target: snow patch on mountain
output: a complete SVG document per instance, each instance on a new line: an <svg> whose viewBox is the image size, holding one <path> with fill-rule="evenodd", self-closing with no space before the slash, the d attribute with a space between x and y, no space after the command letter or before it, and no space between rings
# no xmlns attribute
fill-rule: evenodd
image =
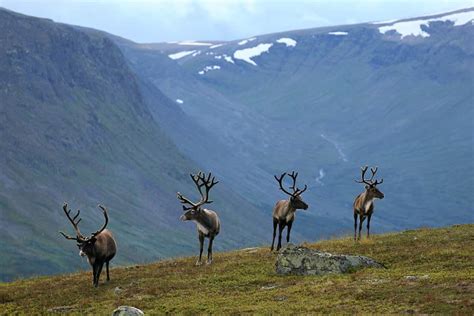
<svg viewBox="0 0 474 316"><path fill-rule="evenodd" d="M251 58L256 57L268 51L273 45L272 43L262 43L258 45L257 46L240 50L235 51L233 55L234 59L239 59L251 64L255 66L257 66L257 64Z"/></svg>
<svg viewBox="0 0 474 316"><path fill-rule="evenodd" d="M211 46L214 44L210 43L203 42L191 41L184 41L176 43L179 45L196 46Z"/></svg>
<svg viewBox="0 0 474 316"><path fill-rule="evenodd" d="M182 104L185 102L181 99L176 99L175 101L177 102L175 103Z"/></svg>
<svg viewBox="0 0 474 316"><path fill-rule="evenodd" d="M223 46L225 44L215 44L217 45L213 45L208 48L213 49Z"/></svg>
<svg viewBox="0 0 474 316"><path fill-rule="evenodd" d="M255 40L257 38L255 37L247 39L246 39L239 42L238 41L238 45L244 45L251 41Z"/></svg>
<svg viewBox="0 0 474 316"><path fill-rule="evenodd" d="M214 56L214 58L219 60L223 59L228 62L234 64L234 61L231 56L229 56L225 54L221 55Z"/></svg>
<svg viewBox="0 0 474 316"><path fill-rule="evenodd" d="M213 70L217 70L221 69L221 67L217 65L212 65L214 66L207 66L202 69L204 70L199 71L198 74L203 75L209 71Z"/></svg>
<svg viewBox="0 0 474 316"><path fill-rule="evenodd" d="M298 42L293 39L289 38L281 38L275 41L278 43L286 44L287 47L295 47L297 43Z"/></svg>
<svg viewBox="0 0 474 316"><path fill-rule="evenodd" d="M192 57L194 57L200 54L202 52L200 50L192 54Z"/></svg>
<svg viewBox="0 0 474 316"><path fill-rule="evenodd" d="M231 56L228 56L224 54L224 56L223 54L225 60L230 63L235 64L235 63Z"/></svg>
<svg viewBox="0 0 474 316"><path fill-rule="evenodd" d="M196 50L191 50L193 51L183 51L171 54L168 55L168 57L174 60L176 60L184 57L187 56L196 52Z"/></svg>
<svg viewBox="0 0 474 316"><path fill-rule="evenodd" d="M337 31L333 32L329 32L328 34L330 35L339 36L347 36L348 34L347 32Z"/></svg>
<svg viewBox="0 0 474 316"><path fill-rule="evenodd" d="M412 35L413 36L429 37L431 35L422 29L422 26L428 26L430 22L441 21L443 22L450 21L454 23L454 26L464 25L474 20L474 11L469 11L467 12L462 12L448 15L436 18L415 20L413 21L404 21L395 23L390 25L379 27L379 32L383 34L393 30L400 34L401 34L401 38Z"/></svg>

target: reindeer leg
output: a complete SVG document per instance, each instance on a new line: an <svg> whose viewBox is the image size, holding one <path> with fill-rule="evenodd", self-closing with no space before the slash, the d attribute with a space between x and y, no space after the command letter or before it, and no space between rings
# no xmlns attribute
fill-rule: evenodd
<svg viewBox="0 0 474 316"><path fill-rule="evenodd" d="M96 274L97 274L95 287L98 287L99 283L100 276L103 266L104 263L103 262L99 262L97 267Z"/></svg>
<svg viewBox="0 0 474 316"><path fill-rule="evenodd" d="M109 261L107 261L106 264L106 269L107 277L107 281L110 281L109 270Z"/></svg>
<svg viewBox="0 0 474 316"><path fill-rule="evenodd" d="M199 235L200 249L199 258L197 262L196 263L197 267L198 266L202 264L202 255L204 243L204 235L200 232L199 231Z"/></svg>
<svg viewBox="0 0 474 316"><path fill-rule="evenodd" d="M360 240L361 236L362 225L365 218L361 213L360 218L359 227L358 236L358 240Z"/></svg>
<svg viewBox="0 0 474 316"><path fill-rule="evenodd" d="M279 234L278 239L277 252L281 247L281 243L283 228L284 230L285 225L283 221L279 221Z"/></svg>
<svg viewBox="0 0 474 316"><path fill-rule="evenodd" d="M290 239L290 234L292 226L293 221L292 221L288 223L287 224L287 243L289 243Z"/></svg>
<svg viewBox="0 0 474 316"><path fill-rule="evenodd" d="M278 224L278 220L274 218L273 219L273 236L271 248L271 251L273 251L274 247L274 243L276 235L276 231Z"/></svg>
<svg viewBox="0 0 474 316"><path fill-rule="evenodd" d="M371 215L373 214L369 214L367 220L367 238L371 237L370 236L370 225Z"/></svg>
<svg viewBox="0 0 474 316"><path fill-rule="evenodd" d="M209 237L208 254L208 258L206 264L211 264L212 262L212 248L214 237L215 236L211 236Z"/></svg>
<svg viewBox="0 0 474 316"><path fill-rule="evenodd" d="M92 263L93 273L93 286L96 286L96 278L97 264L95 261L93 265Z"/></svg>
<svg viewBox="0 0 474 316"><path fill-rule="evenodd" d="M354 213L354 240L358 239L357 238L357 220L358 214L356 213Z"/></svg>

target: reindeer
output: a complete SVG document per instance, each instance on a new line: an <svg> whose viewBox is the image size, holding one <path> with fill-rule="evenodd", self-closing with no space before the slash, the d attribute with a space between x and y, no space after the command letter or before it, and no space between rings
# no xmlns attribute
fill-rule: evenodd
<svg viewBox="0 0 474 316"><path fill-rule="evenodd" d="M71 210L68 210L68 205L66 202L63 206L63 210L76 232L76 237L72 237L62 232L60 232L67 240L75 240L79 249L79 255L82 257L87 256L87 259L93 270L93 284L96 288L98 285L100 276L104 263L106 264L107 280L108 282L110 280L109 271L109 263L116 254L116 243L110 231L105 229L108 223L108 218L107 209L101 205L97 205L102 211L105 218L105 223L102 228L95 232L89 237L84 237L80 231L78 225L81 220L80 216L80 210L78 210L75 216L71 218Z"/></svg>
<svg viewBox="0 0 474 316"><path fill-rule="evenodd" d="M384 195L376 186L383 183L383 179L379 182L378 180L372 181L378 169L377 167L373 168L371 166L371 171L372 175L370 179L365 179L365 174L368 169L369 166L361 167L361 180L354 180L358 183L365 183L365 191L357 196L355 200L353 205L354 213L354 240L358 239L360 240L362 225L367 216L367 239L370 235L370 223L371 217L373 213L374 207L374 199L378 198L383 200ZM357 229L357 219L358 215L360 219L358 238L356 233Z"/></svg>
<svg viewBox="0 0 474 316"><path fill-rule="evenodd" d="M202 264L202 255L205 237L209 238L207 264L212 264L212 247L214 238L220 233L220 221L216 212L208 209L202 208L203 205L212 203L213 201L209 200L209 191L219 181L215 181L215 177L212 177L211 173L208 174L207 179L205 173L200 172L196 175L190 174L191 178L196 186L202 198L197 202L193 202L177 191L177 197L183 205L183 211L186 211L179 219L183 221L193 221L196 223L200 245L200 249L199 258L196 263L197 266Z"/></svg>
<svg viewBox="0 0 474 316"><path fill-rule="evenodd" d="M296 187L296 180L298 173L293 172L289 175L293 181L293 185L289 187L293 192L291 193L284 188L282 183L283 179L287 173L283 173L280 177L274 176L278 183L281 190L285 193L290 196L288 200L281 200L277 202L273 210L273 237L271 251L273 251L277 225L279 226L279 233L277 251L281 248L282 231L287 225L287 242L289 242L292 225L295 218L295 213L297 209L308 210L308 205L301 199L301 194L306 191L307 187L306 184L302 190Z"/></svg>

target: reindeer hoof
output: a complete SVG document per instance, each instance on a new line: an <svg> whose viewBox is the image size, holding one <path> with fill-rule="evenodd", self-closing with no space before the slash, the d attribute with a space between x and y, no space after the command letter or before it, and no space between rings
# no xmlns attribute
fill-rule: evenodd
<svg viewBox="0 0 474 316"><path fill-rule="evenodd" d="M207 260L206 263L208 265L210 265L212 262L212 258L211 260Z"/></svg>
<svg viewBox="0 0 474 316"><path fill-rule="evenodd" d="M202 265L202 261L198 260L195 264L197 266L201 266Z"/></svg>

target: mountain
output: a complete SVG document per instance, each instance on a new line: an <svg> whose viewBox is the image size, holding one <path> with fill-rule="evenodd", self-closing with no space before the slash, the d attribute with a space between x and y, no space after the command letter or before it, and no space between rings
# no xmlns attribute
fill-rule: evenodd
<svg viewBox="0 0 474 316"><path fill-rule="evenodd" d="M101 213L95 209L99 202L109 207L110 219L109 228L114 232L119 246L116 264L143 262L176 255L189 254L197 250L194 224L178 222L181 211L175 192L180 191L191 197L196 196L188 174L204 168L192 157L185 156L176 146L155 118L163 115L169 123L190 122L189 128L193 127L191 120L156 88L137 77L129 67L121 51L113 41L98 33L87 33L70 26L43 19L34 18L0 9L0 136L0 195L1 251L3 255L0 261L2 280L37 274L61 273L88 266L77 255L76 245L58 235L58 230L72 230L60 207L67 200L73 209L81 208L84 220L81 224L83 232L94 231L104 222ZM212 194L225 228L215 243L216 248L224 249L263 241L256 208L222 181ZM244 223L253 234L242 234L241 222L251 215L256 221Z"/></svg>
<svg viewBox="0 0 474 316"><path fill-rule="evenodd" d="M474 158L473 123L474 37L473 8L438 15L387 22L367 23L282 32L232 41L205 41L139 44L98 30L61 24L0 9L0 197L1 279L6 280L28 275L60 273L85 268L87 264L78 260L74 244L63 239L56 231L70 228L61 210L62 201L68 201L73 209L84 208L84 231L93 231L103 221L94 205L101 202L110 209L110 227L118 239L119 253L114 264L136 263L196 252L195 225L179 223L180 207L175 197L176 190L194 196L188 173L199 170L213 171L221 182L216 187L212 208L218 210L224 226L215 243L216 250L269 243L271 235L271 210L276 200L283 198L272 175L293 170L299 171L299 183L309 185L303 197L311 208L298 213L292 232L292 241L298 242L353 232L352 201L364 188L352 181L360 177L360 165L378 165L385 199L376 203L371 230L377 232L417 227L473 222Z"/></svg>
<svg viewBox="0 0 474 316"><path fill-rule="evenodd" d="M310 211L301 215L305 223L296 230L308 239L352 229L352 201L363 188L352 181L360 177L359 167L366 164L379 166L379 174L385 181L381 188L387 198L377 203L373 226L381 230L394 230L422 226L434 226L473 221L474 159L473 125L474 35L474 7L437 15L383 22L366 23L283 32L220 43L212 42L192 46L188 43L139 44L128 41L117 42L137 75L150 81L199 124L227 144L241 163L237 165L224 160L213 167L218 170L247 170L249 162L254 177L237 182L243 195L262 201L262 209L270 210L273 202L280 196L272 175L293 169L300 170L301 181L310 185L304 197L310 204Z"/></svg>
<svg viewBox="0 0 474 316"><path fill-rule="evenodd" d="M427 228L373 236L371 240L365 240L355 244L351 238L325 240L305 246L318 250L338 254L354 254L368 256L384 264L388 269L364 269L341 275L282 276L275 273L275 254L269 252L267 248L250 248L216 254L212 266L193 267L196 258L183 258L144 265L114 268L110 272L111 282L101 282L98 290L91 286L91 272L85 272L15 281L9 284L0 283L0 300L4 314L39 314L65 312L76 314L111 314L119 305L133 306L142 310L146 314L240 314L244 313L259 314L316 314L351 314L355 313L380 314L472 314L474 310L472 274L474 258L474 224L431 229ZM450 247L445 249L447 239Z"/></svg>

